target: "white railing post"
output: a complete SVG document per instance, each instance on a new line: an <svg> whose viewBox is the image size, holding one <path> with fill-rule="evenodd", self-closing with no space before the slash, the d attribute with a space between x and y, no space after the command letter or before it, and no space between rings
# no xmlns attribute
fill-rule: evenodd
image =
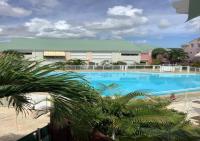
<svg viewBox="0 0 200 141"><path fill-rule="evenodd" d="M180 66L180 70L178 71L182 72L183 68L184 67Z"/></svg>
<svg viewBox="0 0 200 141"><path fill-rule="evenodd" d="M187 72L190 73L190 66L187 66Z"/></svg>
<svg viewBox="0 0 200 141"><path fill-rule="evenodd" d="M153 71L155 71L155 65L153 65Z"/></svg>
<svg viewBox="0 0 200 141"><path fill-rule="evenodd" d="M127 65L125 65L125 71L127 71Z"/></svg>

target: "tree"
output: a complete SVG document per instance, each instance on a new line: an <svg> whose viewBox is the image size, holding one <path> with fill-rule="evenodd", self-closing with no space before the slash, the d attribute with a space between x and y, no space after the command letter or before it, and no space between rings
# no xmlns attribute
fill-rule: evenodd
<svg viewBox="0 0 200 141"><path fill-rule="evenodd" d="M154 141L156 140L161 141L159 140L166 141L175 141L178 139L185 141L192 139L196 141L199 137L199 133L187 129L191 127L189 122L185 120L185 114L174 111L166 108L167 105L170 104L170 101L162 99L157 98L141 99L137 99L138 96L146 96L144 93L135 91L124 96L104 97L102 99L97 107L102 109L98 112L102 115L99 123L94 127L106 135L110 136L113 140L128 141L136 140L139 141L146 140L150 140ZM106 91L111 91L116 88L116 85L112 84L107 86L105 85L101 85L100 90L101 93L105 94Z"/></svg>
<svg viewBox="0 0 200 141"><path fill-rule="evenodd" d="M168 51L166 49L162 48L157 48L152 51L152 55L153 63L156 62L155 64L160 64L168 62Z"/></svg>
<svg viewBox="0 0 200 141"><path fill-rule="evenodd" d="M22 112L26 115L32 108L32 103L30 103L30 97L27 97L27 94L34 92L48 92L52 98L48 99L52 102L53 106L49 110L51 114L51 125L55 130L58 126L59 129L65 128L69 128L73 129L78 126L81 126L80 122L86 127L90 125L91 119L83 107L90 107L91 103L94 104L98 99L98 95L89 85L82 77L77 74L73 73L69 73L57 74L54 72L57 68L53 65L47 65L41 66L40 62L24 60L24 59L21 60L15 56L11 55L4 55L0 57L0 101L2 98L6 98L8 102L8 107L13 106L17 113ZM86 133L85 129L83 129L78 131L80 135L82 130L82 132ZM77 131L73 131L74 134ZM77 110L78 112L79 115L77 115Z"/></svg>
<svg viewBox="0 0 200 141"><path fill-rule="evenodd" d="M171 64L178 64L183 63L188 59L188 55L183 49L179 48L173 48L168 51L169 56L169 60Z"/></svg>
<svg viewBox="0 0 200 141"><path fill-rule="evenodd" d="M86 62L84 60L78 59L71 59L67 61L66 64L69 65L86 65Z"/></svg>
<svg viewBox="0 0 200 141"><path fill-rule="evenodd" d="M111 65L111 64L110 60L104 60L100 62L100 65L104 65L102 66L107 65Z"/></svg>
<svg viewBox="0 0 200 141"><path fill-rule="evenodd" d="M122 61L118 61L111 64L115 65L127 65L127 63Z"/></svg>
<svg viewBox="0 0 200 141"><path fill-rule="evenodd" d="M4 55L12 55L18 58L22 59L24 56L22 53L14 50L6 50L1 53Z"/></svg>

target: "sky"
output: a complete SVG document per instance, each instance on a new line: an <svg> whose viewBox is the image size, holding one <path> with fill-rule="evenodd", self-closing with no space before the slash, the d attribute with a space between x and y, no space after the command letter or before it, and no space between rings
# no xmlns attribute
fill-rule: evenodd
<svg viewBox="0 0 200 141"><path fill-rule="evenodd" d="M181 14L177 14L175 10L172 6L172 0L0 0L0 38L1 40L9 38L24 37L33 37L79 39L121 40L127 40L127 41L139 44L150 44L159 47L178 47L200 36L200 18L196 18L190 22L186 22L187 18L187 15Z"/></svg>

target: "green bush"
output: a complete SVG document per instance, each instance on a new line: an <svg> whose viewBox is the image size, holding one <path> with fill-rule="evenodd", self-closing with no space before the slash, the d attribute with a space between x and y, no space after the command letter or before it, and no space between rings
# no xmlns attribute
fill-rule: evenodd
<svg viewBox="0 0 200 141"><path fill-rule="evenodd" d="M153 65L158 65L162 64L160 60L156 59L153 59L152 64Z"/></svg>
<svg viewBox="0 0 200 141"><path fill-rule="evenodd" d="M197 62L193 62L191 65L191 66L196 67L200 67L200 61L195 61Z"/></svg>

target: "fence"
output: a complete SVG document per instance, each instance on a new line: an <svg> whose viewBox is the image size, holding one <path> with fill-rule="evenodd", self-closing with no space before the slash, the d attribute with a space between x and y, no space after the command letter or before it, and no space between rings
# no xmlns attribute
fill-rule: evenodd
<svg viewBox="0 0 200 141"><path fill-rule="evenodd" d="M18 140L19 141L51 141L50 135L49 132L49 125L46 126L31 133Z"/></svg>
<svg viewBox="0 0 200 141"><path fill-rule="evenodd" d="M168 65L170 66L156 65L64 65L66 66L62 66L60 69L64 70L75 71L142 71L159 72L182 72L191 73L189 72L196 73L200 73L200 68L187 66L176 66Z"/></svg>

